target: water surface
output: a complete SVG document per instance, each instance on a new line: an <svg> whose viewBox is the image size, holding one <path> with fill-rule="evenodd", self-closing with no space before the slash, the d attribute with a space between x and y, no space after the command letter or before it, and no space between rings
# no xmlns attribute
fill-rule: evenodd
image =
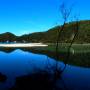
<svg viewBox="0 0 90 90"><path fill-rule="evenodd" d="M56 63L56 60L45 55L30 53L32 52L23 51L18 49L8 53L3 51L0 51L0 72L5 75L7 76L7 78L6 82L2 83L1 81L0 84L0 90L3 90L12 87L15 83L15 78L20 76L27 75L31 73L37 72L39 70L44 70L48 68L46 67L54 67ZM71 90L90 90L90 69L88 68L77 67L69 65L67 65L65 70L64 71L61 76L62 78L58 79L57 84L57 86L62 88L64 90L64 89ZM61 69L59 70L63 69L64 65L62 62L57 62L58 63L58 67ZM50 71L53 72L52 68Z"/></svg>

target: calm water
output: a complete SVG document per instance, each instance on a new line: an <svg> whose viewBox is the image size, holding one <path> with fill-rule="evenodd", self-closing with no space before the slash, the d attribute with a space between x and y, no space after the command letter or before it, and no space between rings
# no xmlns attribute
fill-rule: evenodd
<svg viewBox="0 0 90 90"><path fill-rule="evenodd" d="M7 76L7 78L6 82L2 83L0 81L0 90L4 90L5 89L13 86L15 82L15 78L19 76L26 75L31 73L36 72L41 69L42 70L47 69L48 66L49 68L55 66L56 61L54 59L50 58L45 55L35 54L30 52L26 52L18 49L16 50L8 53L0 51L0 72L5 75ZM58 79L57 84L57 86L64 88L67 88L67 90L90 90L90 69L88 68L84 68L78 67L67 65L67 66L63 73L62 74L62 80L60 79ZM58 68L63 69L64 65L63 63L59 62L58 63ZM53 70L49 70L52 72L53 72Z"/></svg>

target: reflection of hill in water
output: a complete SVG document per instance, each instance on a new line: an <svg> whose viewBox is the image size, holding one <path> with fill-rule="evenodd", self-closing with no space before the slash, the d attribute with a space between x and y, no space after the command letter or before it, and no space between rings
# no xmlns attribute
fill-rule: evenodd
<svg viewBox="0 0 90 90"><path fill-rule="evenodd" d="M31 48L25 47L25 48L23 47L19 48L21 47L17 48L12 47L14 48L8 47L0 47L0 51L7 52L5 53L10 53L18 49L19 49L23 51L31 52L36 53L44 53L46 51L41 50L38 48Z"/></svg>
<svg viewBox="0 0 90 90"><path fill-rule="evenodd" d="M0 47L0 51L2 51L6 53L10 53L14 51L16 49L14 48L10 48Z"/></svg>
<svg viewBox="0 0 90 90"><path fill-rule="evenodd" d="M79 52L73 53L75 54L70 53L70 56L68 60L67 56L67 52L59 52L59 60L69 64L74 65L86 67L90 67L90 52L83 52L77 53ZM10 53L18 49L19 49L25 52L30 52L38 54L43 54L55 59L56 59L56 51L41 49L43 48L34 48L36 47L32 48L34 47L30 48L27 47L23 48L8 48L4 47L6 48L0 48L0 51L2 51L6 53Z"/></svg>

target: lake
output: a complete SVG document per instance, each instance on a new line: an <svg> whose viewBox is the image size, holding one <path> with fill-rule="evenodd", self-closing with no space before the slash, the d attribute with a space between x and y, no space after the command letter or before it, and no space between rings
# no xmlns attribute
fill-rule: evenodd
<svg viewBox="0 0 90 90"><path fill-rule="evenodd" d="M30 74L37 72L38 70L42 70L42 71L46 69L51 73L53 73L54 70L51 68L49 67L55 67L55 66L57 62L59 70L62 70L64 67L65 66L64 63L60 62L58 62L54 59L49 57L46 55L39 54L35 54L31 52L25 51L19 50L21 49L16 49L16 50L9 52L0 51L0 72L5 75L7 76L7 80L4 82L0 82L0 90L6 90L11 87L15 84L15 81L16 77L17 77ZM61 75L61 79L60 77L57 81L57 87L59 87L63 89L61 90L66 90L64 89L71 90L90 90L90 68L86 68L73 66L67 64L66 68L65 69ZM47 69L50 68L49 70Z"/></svg>

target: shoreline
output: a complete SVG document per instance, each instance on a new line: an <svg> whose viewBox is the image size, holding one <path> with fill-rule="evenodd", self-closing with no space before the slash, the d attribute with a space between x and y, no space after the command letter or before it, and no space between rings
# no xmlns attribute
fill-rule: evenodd
<svg viewBox="0 0 90 90"><path fill-rule="evenodd" d="M48 45L41 43L14 43L12 44L0 44L0 47L44 47L48 46Z"/></svg>

